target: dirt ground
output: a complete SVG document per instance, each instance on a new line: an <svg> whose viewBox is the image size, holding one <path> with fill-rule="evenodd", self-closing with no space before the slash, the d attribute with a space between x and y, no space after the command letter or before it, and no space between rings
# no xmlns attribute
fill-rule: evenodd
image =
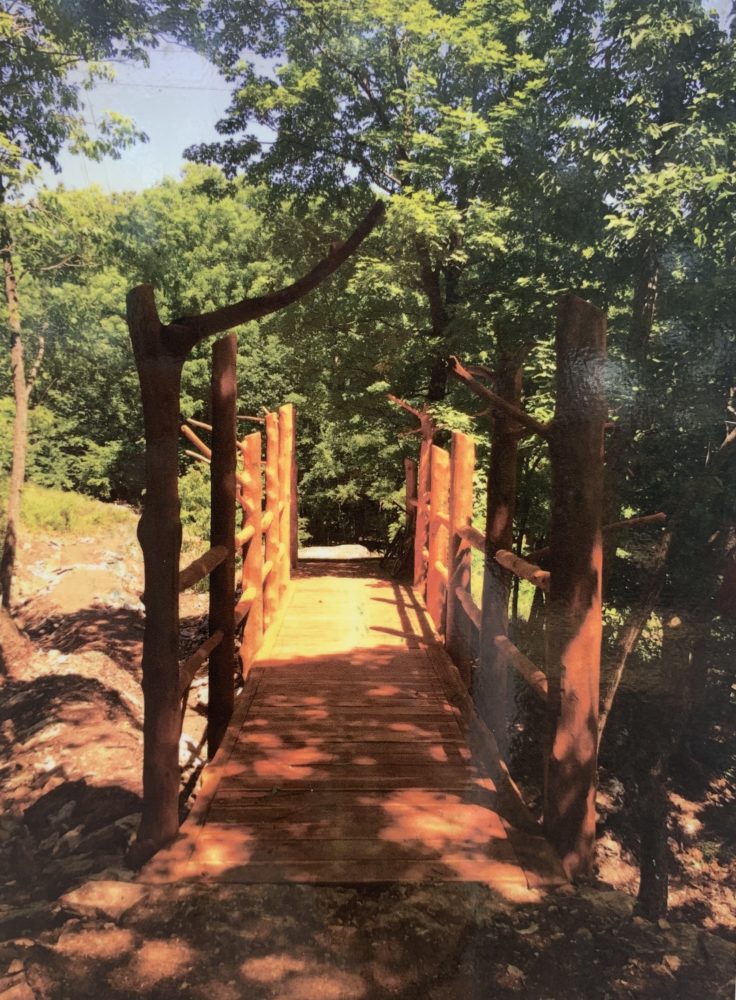
<svg viewBox="0 0 736 1000"><path fill-rule="evenodd" d="M525 998L716 998L733 996L736 930L731 903L736 882L732 860L708 851L708 826L732 793L729 787L711 789L712 801L697 802L675 792L673 832L679 855L671 918L655 926L635 914L636 870L626 844L617 836L615 820L604 828L599 851L599 881L583 887L569 887L526 904L512 904L479 885L269 886L139 886L123 860L139 819L142 703L138 667L142 626L140 559L132 522L117 538L31 540L22 551L19 619L32 640L31 654L0 679L0 1000L83 1000L87 998L169 998L323 1000ZM205 685L194 687L181 748L185 780L201 766ZM194 593L184 606L184 653L201 638L207 598ZM616 783L603 781L601 815L615 819Z"/></svg>

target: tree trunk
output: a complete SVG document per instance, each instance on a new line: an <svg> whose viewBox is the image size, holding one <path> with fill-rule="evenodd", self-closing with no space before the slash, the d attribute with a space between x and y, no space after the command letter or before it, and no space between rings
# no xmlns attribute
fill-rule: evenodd
<svg viewBox="0 0 736 1000"><path fill-rule="evenodd" d="M637 899L638 906L644 916L653 921L665 916L668 902L668 870L669 854L667 840L668 799L666 785L666 762L663 754L659 753L644 766L638 782L638 814L640 829L640 882Z"/></svg>
<svg viewBox="0 0 736 1000"><path fill-rule="evenodd" d="M667 786L671 757L687 726L691 708L691 667L694 642L700 631L695 623L670 612L664 619L661 655L661 687L657 694L658 706L642 757L637 783L639 792L638 809L640 848L640 884L638 894L638 904L643 914L652 921L665 916L668 904L668 869L669 863L668 832L669 803Z"/></svg>
<svg viewBox="0 0 736 1000"><path fill-rule="evenodd" d="M658 250L652 238L645 245L639 263L638 272L635 276L634 290L630 328L630 342L631 354L637 363L642 363L648 355L657 299L660 264Z"/></svg>
<svg viewBox="0 0 736 1000"><path fill-rule="evenodd" d="M14 621L5 609L0 608L0 676L9 676L14 668L22 667L33 653L33 646L24 633L20 631Z"/></svg>
<svg viewBox="0 0 736 1000"><path fill-rule="evenodd" d="M26 466L28 431L28 390L26 384L23 341L17 291L17 280L13 263L11 235L2 199L2 189L0 189L0 254L2 258L5 296L8 315L7 323L10 335L10 357L15 409L13 432L12 459L7 501L5 534L2 555L0 559L0 587L2 607L9 610L11 603L11 592L15 566L20 518L20 506Z"/></svg>

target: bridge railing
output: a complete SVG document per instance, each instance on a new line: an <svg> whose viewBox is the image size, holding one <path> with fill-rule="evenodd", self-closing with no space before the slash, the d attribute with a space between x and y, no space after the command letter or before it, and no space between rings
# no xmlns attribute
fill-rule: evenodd
<svg viewBox="0 0 736 1000"><path fill-rule="evenodd" d="M406 462L407 518L414 533L414 588L424 597L428 613L469 689L473 663L479 664L476 680L485 672L486 696L493 704L478 706L489 721L502 752L506 749L504 672L513 667L546 705L546 723L541 737L544 762L544 826L571 876L590 870L594 840L598 705L602 624L602 527L603 439L606 409L602 370L605 353L606 320L602 313L590 304L570 294L561 300L556 337L557 365L557 396L554 420L544 424L482 385L455 360L454 373L488 404L491 413L506 420L504 433L515 440L525 433L537 434L548 443L553 478L548 570L493 543L497 533L492 519L514 502L497 495L494 509L490 503L493 489L503 490L490 473L488 519L484 533L473 524L473 478L475 459L473 439L463 433L453 433L450 452L433 444L435 429L428 409L419 411L391 397L418 418L422 435L418 463ZM545 669L538 668L509 638L507 625L508 579L512 573L532 583L546 593ZM479 607L470 592L472 549L484 556L484 594Z"/></svg>
<svg viewBox="0 0 736 1000"><path fill-rule="evenodd" d="M246 678L284 597L297 556L297 501L295 447L295 409L290 403L261 417L240 417L246 421L262 422L265 429L265 463L263 456L263 435L259 430L237 438L236 337L230 334L213 344L210 398L211 423L190 419L174 427L191 447L185 453L209 466L211 511L209 549L180 569L181 526L176 475L159 476L150 467L139 536L145 562L145 622L143 668L144 716L144 779L142 821L134 859L146 857L154 849L171 840L178 827L179 778L178 751L189 688L198 671L208 663L207 749L210 759L217 750L233 713L237 675ZM208 638L185 660L179 660L179 594L208 577L209 581ZM156 455L158 444L149 419L147 426L147 463ZM167 459L178 464L176 442L167 439ZM239 635L240 672L236 668L236 640ZM242 566L236 580L236 553L242 557ZM197 430L209 437L208 444Z"/></svg>

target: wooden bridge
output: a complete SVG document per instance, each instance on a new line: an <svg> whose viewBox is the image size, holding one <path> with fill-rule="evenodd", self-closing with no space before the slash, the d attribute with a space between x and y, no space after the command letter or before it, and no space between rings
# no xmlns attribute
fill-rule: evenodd
<svg viewBox="0 0 736 1000"><path fill-rule="evenodd" d="M453 358L454 374L484 401L494 420L485 533L473 524L474 443L468 435L453 433L449 451L436 445L431 415L394 399L420 421L419 461L406 460L407 523L414 538L413 586L391 583L367 566L296 566L297 487L294 407L254 418L265 429L265 471L261 430L237 436L234 334L213 344L211 423L180 420L180 372L191 346L236 314L225 308L194 325L162 326L150 288L144 285L129 295L129 324L141 383L146 435L146 495L139 533L144 555L146 620L143 652L144 728L143 816L133 859L153 858L143 876L152 879L298 880L473 879L519 891L590 872L593 859L601 632L603 438L606 414L602 377L606 323L601 311L573 295L562 297L557 326L557 396L554 420L541 424L520 406L521 376L495 373L496 393ZM521 799L502 757L507 675L513 667L545 704L545 723L539 737L544 766L544 828L555 854ZM532 433L548 445L552 472L549 546L524 559L511 552L518 439ZM208 660L208 766L194 812L179 831L179 744L188 689L195 674ZM212 470L211 548L189 566L180 569L181 528L178 485L182 432ZM525 578L546 594L545 663L542 671L509 640L507 618L510 574ZM179 660L179 592L210 575L209 636L196 653ZM472 549L484 556L483 597L475 602L470 587ZM208 445L192 429L197 424L212 435ZM480 720L474 697L490 708ZM242 569L236 582L236 554L242 555ZM236 675L245 685L235 700Z"/></svg>
<svg viewBox="0 0 736 1000"><path fill-rule="evenodd" d="M351 563L302 563L286 596L272 634L257 657L223 743L209 767L197 801L173 848L158 853L140 876L145 881L208 879L227 882L273 882L474 881L488 884L508 897L522 899L527 890L566 881L559 859L539 830L528 824L509 787L498 794L499 761L480 735L480 723L470 709L457 673L413 588L385 579L372 559Z"/></svg>

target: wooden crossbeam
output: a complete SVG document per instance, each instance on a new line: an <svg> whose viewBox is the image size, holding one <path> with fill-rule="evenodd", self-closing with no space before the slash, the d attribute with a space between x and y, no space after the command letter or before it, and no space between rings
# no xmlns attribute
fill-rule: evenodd
<svg viewBox="0 0 736 1000"><path fill-rule="evenodd" d="M217 545L211 548L202 555L191 562L179 575L179 589L180 593L194 586L208 575L227 558L228 550L226 546Z"/></svg>
<svg viewBox="0 0 736 1000"><path fill-rule="evenodd" d="M521 578L527 580L545 592L549 592L550 586L550 572L542 569L507 550L499 550L495 555L495 560L504 568Z"/></svg>
<svg viewBox="0 0 736 1000"><path fill-rule="evenodd" d="M222 641L223 637L223 630L217 630L189 657L179 665L179 695L183 697L197 672Z"/></svg>

